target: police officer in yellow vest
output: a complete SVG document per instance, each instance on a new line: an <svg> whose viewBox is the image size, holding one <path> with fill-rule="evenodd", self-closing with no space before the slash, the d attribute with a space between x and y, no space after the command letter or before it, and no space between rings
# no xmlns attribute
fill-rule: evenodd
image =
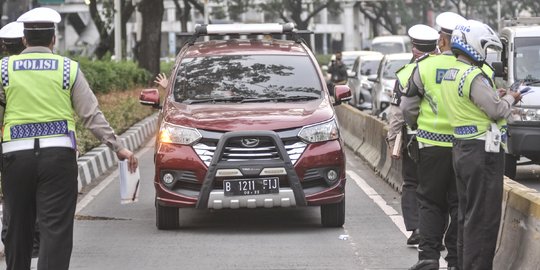
<svg viewBox="0 0 540 270"><path fill-rule="evenodd" d="M455 57L451 51L449 34L459 21L464 22L464 18L457 14L450 12L444 12L435 19L440 28L438 45L442 54L433 56L427 56L418 60L415 68L410 78L409 85L401 106L406 122L417 131L417 137L419 148L418 175L418 184L417 195L420 206L419 215L419 225L422 237L419 246L419 261L409 270L432 269L439 269L439 261L440 253L438 246L443 238L448 252L446 258L448 269L457 269L458 260L457 255L457 217L458 203L455 176L452 161L452 151L453 133L448 118L448 113L441 92L441 82L447 70L453 67L455 63ZM445 227L450 214L450 223Z"/></svg>
<svg viewBox="0 0 540 270"><path fill-rule="evenodd" d="M427 53L433 53L436 49L436 43L438 36L436 30L426 25L419 24L414 26L409 29L408 33L412 40L413 50L413 58L410 63L399 69L396 73L397 78L390 107L388 116L389 124L389 129L386 140L389 146L389 152L393 150L395 141L397 136L402 136L402 151L398 152L397 155L392 155L392 158L402 160L402 174L403 180L401 200L401 204L405 226L407 230L412 232L406 243L409 245L415 245L419 243L420 239L420 232L418 228L418 207L416 195L417 183L417 166L415 162L407 153L405 145L412 138L413 134L411 130L405 128L405 123L400 109L399 108L402 93L406 86L415 64L415 60Z"/></svg>
<svg viewBox="0 0 540 270"><path fill-rule="evenodd" d="M55 43L54 24L60 22L61 18L57 12L48 8L37 8L24 13L17 20L24 23L24 40L27 47L20 55L6 57L1 60L1 78L0 99L2 106L0 117L3 121L2 148L2 188L4 195L4 206L10 213L9 222L5 242L5 252L7 269L18 270L30 269L34 223L36 215L40 225L41 237L38 264L38 270L68 270L72 248L74 217L78 190L74 112L79 116L84 126L90 129L96 137L111 148L121 160L128 159L130 170L134 171L137 166L137 160L133 153L121 145L98 107L97 101L77 63L68 58L53 54L52 49Z"/></svg>
<svg viewBox="0 0 540 270"><path fill-rule="evenodd" d="M495 32L489 26L477 21L470 20L457 26L452 35L451 43L452 51L458 56L454 66L446 72L441 84L442 95L455 139L453 147L453 163L456 175L459 204L458 215L458 266L460 270L485 269L492 269L501 215L501 210L503 186L504 152L501 148L501 134L499 129L502 125L502 120L506 119L511 112L511 106L522 98L520 93L509 91L503 97L497 91L489 77L480 67L485 63L487 47L502 49L502 44Z"/></svg>

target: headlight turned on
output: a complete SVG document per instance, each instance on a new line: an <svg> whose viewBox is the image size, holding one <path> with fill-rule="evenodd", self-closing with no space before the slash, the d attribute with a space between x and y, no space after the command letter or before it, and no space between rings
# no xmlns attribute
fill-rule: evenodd
<svg viewBox="0 0 540 270"><path fill-rule="evenodd" d="M322 123L314 125L308 126L303 127L301 131L299 132L298 136L303 140L310 143L314 143L327 141L334 140L339 138L339 134L338 127L336 120L332 118L332 120Z"/></svg>
<svg viewBox="0 0 540 270"><path fill-rule="evenodd" d="M513 111L513 117L512 117L514 121L540 121L540 109L530 108L515 108Z"/></svg>
<svg viewBox="0 0 540 270"><path fill-rule="evenodd" d="M191 145L199 141L203 137L197 129L196 129L175 125L168 123L164 123L160 129L159 138L160 142L165 143L169 143L187 145Z"/></svg>

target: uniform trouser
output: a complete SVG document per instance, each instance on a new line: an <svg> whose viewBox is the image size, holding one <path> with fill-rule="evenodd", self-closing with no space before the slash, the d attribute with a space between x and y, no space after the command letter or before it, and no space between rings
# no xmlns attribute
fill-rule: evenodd
<svg viewBox="0 0 540 270"><path fill-rule="evenodd" d="M416 191L418 183L417 180L417 166L416 162L411 159L407 152L405 148L402 154L402 174L403 180L401 200L401 204L404 221L405 226L407 231L412 231L418 228L418 205Z"/></svg>
<svg viewBox="0 0 540 270"><path fill-rule="evenodd" d="M26 150L7 153L2 155L2 186L5 201L4 205L9 213L8 225L5 237L5 255L8 270L25 270L30 269L36 215L39 223L41 237L38 264L38 270L68 270L72 248L74 216L77 197L77 168L75 150L68 148L41 148L36 150Z"/></svg>
<svg viewBox="0 0 540 270"><path fill-rule="evenodd" d="M501 216L502 195L503 191L504 157L504 151L497 153L485 153L485 140L455 140L453 151L453 157L456 174L459 199L458 228L458 249L459 265L461 270L477 270L492 269Z"/></svg>
<svg viewBox="0 0 540 270"><path fill-rule="evenodd" d="M419 205L419 225L421 237L419 245L419 259L439 259L440 255L439 248L444 236L444 240L448 253L446 259L449 266L457 266L457 224L458 202L456 191L456 182L452 160L452 147L445 147L433 146L420 149L420 154L418 165L418 186L417 193ZM446 224L448 218L448 214L450 214L450 222L447 229Z"/></svg>

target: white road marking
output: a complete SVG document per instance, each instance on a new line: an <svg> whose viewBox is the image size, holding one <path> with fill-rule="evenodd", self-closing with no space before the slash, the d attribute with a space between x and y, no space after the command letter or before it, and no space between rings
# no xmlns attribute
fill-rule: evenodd
<svg viewBox="0 0 540 270"><path fill-rule="evenodd" d="M363 178L355 173L354 171L348 170L346 172L349 177L361 188L363 192L375 202L379 207L392 221L398 228L407 238L410 236L411 232L407 231L404 224L403 216L399 214L396 210L389 205L387 203ZM439 263L441 269L446 269L447 264L445 260L440 256Z"/></svg>
<svg viewBox="0 0 540 270"><path fill-rule="evenodd" d="M93 201L93 199L99 195L112 181L118 178L119 173L117 169L108 176L95 187L90 190L87 194L83 196L81 200L77 203L76 210L75 214L77 215L81 211L89 204ZM148 151L153 150L153 146L151 147L145 147L148 145L153 145L153 139L143 146L143 149L134 154L138 159ZM119 199L118 198L120 204L120 197Z"/></svg>

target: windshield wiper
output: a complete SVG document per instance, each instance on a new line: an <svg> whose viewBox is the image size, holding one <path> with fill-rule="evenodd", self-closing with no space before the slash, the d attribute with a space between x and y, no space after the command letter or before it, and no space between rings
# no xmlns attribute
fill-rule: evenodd
<svg viewBox="0 0 540 270"><path fill-rule="evenodd" d="M288 96L287 97L283 97L263 98L257 98L247 99L243 101L242 102L242 103L253 102L275 102L294 101L305 101L317 99L320 97L310 96Z"/></svg>
<svg viewBox="0 0 540 270"><path fill-rule="evenodd" d="M207 103L226 102L241 102L246 98L238 96L234 96L232 97L214 98L195 100L189 100L185 102L188 104L194 104Z"/></svg>
<svg viewBox="0 0 540 270"><path fill-rule="evenodd" d="M540 80L538 79L525 79L524 82L525 85L534 85L540 83Z"/></svg>

